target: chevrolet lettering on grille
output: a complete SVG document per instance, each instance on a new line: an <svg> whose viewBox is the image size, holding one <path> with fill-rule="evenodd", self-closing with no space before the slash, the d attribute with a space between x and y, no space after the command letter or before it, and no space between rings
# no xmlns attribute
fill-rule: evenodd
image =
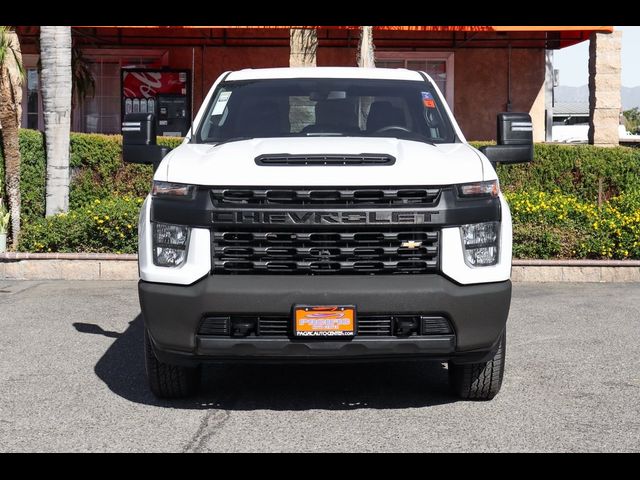
<svg viewBox="0 0 640 480"><path fill-rule="evenodd" d="M300 211L213 211L212 216L212 223L243 224L293 225L297 224L304 225L317 225L326 224L330 225L377 224L429 224L432 220L432 215L438 215L437 211L422 212L410 211L340 211L336 212Z"/></svg>

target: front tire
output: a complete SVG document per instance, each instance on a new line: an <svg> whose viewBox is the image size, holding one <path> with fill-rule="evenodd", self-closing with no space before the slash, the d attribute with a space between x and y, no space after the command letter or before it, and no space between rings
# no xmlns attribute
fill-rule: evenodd
<svg viewBox="0 0 640 480"><path fill-rule="evenodd" d="M504 374L506 347L506 330L502 335L497 349L492 359L486 362L467 364L456 364L452 362L448 362L449 376L449 381L451 388L456 395L463 399L478 400L492 400L500 390Z"/></svg>
<svg viewBox="0 0 640 480"><path fill-rule="evenodd" d="M155 396L162 399L176 399L189 397L195 394L198 390L200 379L200 369L168 364L159 361L155 355L148 331L145 329L144 335L145 367L150 389Z"/></svg>

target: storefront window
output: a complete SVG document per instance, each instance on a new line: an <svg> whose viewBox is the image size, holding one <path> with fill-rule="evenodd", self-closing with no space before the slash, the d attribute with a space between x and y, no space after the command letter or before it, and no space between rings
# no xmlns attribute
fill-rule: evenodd
<svg viewBox="0 0 640 480"><path fill-rule="evenodd" d="M383 68L405 68L411 70L424 71L431 77L442 92L451 108L453 104L453 53L427 52L376 52L376 66Z"/></svg>
<svg viewBox="0 0 640 480"><path fill-rule="evenodd" d="M39 78L37 68L28 68L26 71L27 86L26 121L25 127L29 129L38 129L39 113Z"/></svg>
<svg viewBox="0 0 640 480"><path fill-rule="evenodd" d="M406 69L415 70L425 71L435 82L442 92L446 92L446 82L447 78L446 65L446 60L418 61L413 60L405 62L407 63Z"/></svg>
<svg viewBox="0 0 640 480"><path fill-rule="evenodd" d="M93 97L86 98L76 110L79 120L74 122L74 127L78 130L90 133L96 133L115 134L120 133L121 123L121 69L129 67L146 67L160 65L162 54L152 55L132 55L128 52L112 50L114 51L104 51L97 55L90 52L86 55L91 62L90 66L95 82L95 93Z"/></svg>
<svg viewBox="0 0 640 480"><path fill-rule="evenodd" d="M83 131L91 133L119 133L120 129L120 110L119 77L120 67L119 63L104 61L98 61L91 64L91 69L95 82L95 95L91 98L85 99L82 108L82 118L84 125L81 127Z"/></svg>

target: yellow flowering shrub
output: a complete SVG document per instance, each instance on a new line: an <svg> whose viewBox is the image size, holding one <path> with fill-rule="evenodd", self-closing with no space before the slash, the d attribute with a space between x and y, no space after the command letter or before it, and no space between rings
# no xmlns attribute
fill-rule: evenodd
<svg viewBox="0 0 640 480"><path fill-rule="evenodd" d="M596 202L583 201L574 196L560 193L534 192L510 192L504 193L512 211L514 231L514 258L570 258L619 259L640 258L640 190L632 190L609 199L599 207Z"/></svg>
<svg viewBox="0 0 640 480"><path fill-rule="evenodd" d="M137 227L140 207L143 199L125 196L106 199L96 199L79 208L71 210L67 213L32 221L24 225L19 246L20 250L35 252L92 252L115 253L137 253Z"/></svg>

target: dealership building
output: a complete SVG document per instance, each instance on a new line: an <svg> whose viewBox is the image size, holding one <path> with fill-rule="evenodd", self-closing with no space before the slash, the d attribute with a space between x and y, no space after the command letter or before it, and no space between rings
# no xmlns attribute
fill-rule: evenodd
<svg viewBox="0 0 640 480"><path fill-rule="evenodd" d="M75 107L72 129L76 131L104 133L119 133L122 116L127 112L153 111L160 118L162 134L184 134L193 110L199 108L209 88L220 74L228 70L288 66L290 55L289 28L315 28L318 36L317 66L356 66L360 27L311 26L307 27L245 26L132 26L72 26L74 46L88 64L95 80L95 94ZM545 141L545 129L552 124L551 103L553 76L550 52L587 40L591 41L590 63L591 117L599 125L613 125L619 116L620 56L620 38L611 26L375 26L373 30L376 66L420 70L427 72L440 87L468 139L473 140L490 140L495 138L496 113L506 111L527 111L533 116L535 141ZM39 27L17 27L27 75L24 87L23 127L39 129L43 128L42 107L38 84Z"/></svg>

